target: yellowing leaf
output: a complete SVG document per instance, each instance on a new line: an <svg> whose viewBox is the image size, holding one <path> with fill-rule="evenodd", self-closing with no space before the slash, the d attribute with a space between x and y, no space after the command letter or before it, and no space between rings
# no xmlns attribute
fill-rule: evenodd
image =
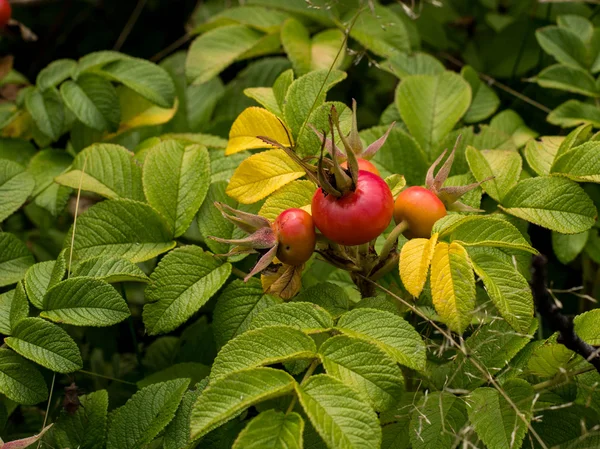
<svg viewBox="0 0 600 449"><path fill-rule="evenodd" d="M233 175L227 188L226 193L231 197L243 204L252 204L264 198L290 182L301 177L305 174L304 170L296 163L282 150L271 150L256 154L244 160L236 170Z"/></svg>
<svg viewBox="0 0 600 449"><path fill-rule="evenodd" d="M242 112L236 119L233 124L230 131L228 144L225 154L230 155L244 150L262 148L275 148L261 140L256 136L265 136L280 143L285 146L292 146L291 135L284 124L272 113L265 109L258 107L249 107Z"/></svg>
<svg viewBox="0 0 600 449"><path fill-rule="evenodd" d="M430 239L417 238L410 240L402 247L399 266L401 279L405 287L413 296L418 297L422 291L426 281L429 268L438 236L436 232Z"/></svg>
<svg viewBox="0 0 600 449"><path fill-rule="evenodd" d="M471 321L471 313L475 305L475 281L473 272L467 252L464 247L457 243L447 243L441 242L436 245L431 263L431 273L430 280L433 303L437 312L449 328L458 333L462 333Z"/></svg>
<svg viewBox="0 0 600 449"><path fill-rule="evenodd" d="M31 115L25 111L21 111L15 114L13 119L2 129L2 136L5 137L21 138L27 140L32 139L33 121Z"/></svg>
<svg viewBox="0 0 600 449"><path fill-rule="evenodd" d="M307 180L298 180L290 183L280 189L268 198L260 210L258 214L270 220L274 220L283 211L290 208L299 208L311 213L311 202L315 192L316 188L315 184L311 181Z"/></svg>

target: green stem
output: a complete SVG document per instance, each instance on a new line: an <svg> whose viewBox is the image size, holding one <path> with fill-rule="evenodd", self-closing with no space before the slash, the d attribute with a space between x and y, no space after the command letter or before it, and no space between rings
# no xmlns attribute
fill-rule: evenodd
<svg viewBox="0 0 600 449"><path fill-rule="evenodd" d="M84 370L78 370L78 372L88 375L120 383L137 387L137 384L131 382L118 379L92 372Z"/></svg>
<svg viewBox="0 0 600 449"><path fill-rule="evenodd" d="M369 279L375 281L379 279L384 276L395 268L398 267L399 255L397 252L392 257L388 257L383 266L369 276Z"/></svg>
<svg viewBox="0 0 600 449"><path fill-rule="evenodd" d="M382 262L386 260L392 248L397 242L400 235L408 229L408 223L405 221L401 221L391 232L386 239L379 256L379 261Z"/></svg>
<svg viewBox="0 0 600 449"><path fill-rule="evenodd" d="M245 272L234 266L232 266L231 271L231 273L238 277L242 279L245 279L247 275Z"/></svg>
<svg viewBox="0 0 600 449"><path fill-rule="evenodd" d="M314 359L310 366L308 368L300 383L301 386L305 384L305 383L311 375L312 375L319 364L320 363L319 359ZM296 393L293 397L291 402L286 412L286 415L292 412L294 408L297 401L297 395Z"/></svg>
<svg viewBox="0 0 600 449"><path fill-rule="evenodd" d="M137 338L133 324L133 319L131 315L128 318L128 324L133 343L137 361L140 368L140 371L143 377L145 374L142 362L142 357L140 352ZM121 283L120 286L123 297L127 303L127 297L125 288L123 283Z"/></svg>

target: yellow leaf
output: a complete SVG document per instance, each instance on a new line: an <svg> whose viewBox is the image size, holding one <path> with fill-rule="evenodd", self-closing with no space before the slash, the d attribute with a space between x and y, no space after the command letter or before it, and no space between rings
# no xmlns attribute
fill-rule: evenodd
<svg viewBox="0 0 600 449"><path fill-rule="evenodd" d="M21 138L22 139L28 140L32 138L32 132L34 125L31 115L25 111L19 111L13 115L11 120L2 130L2 136L5 137Z"/></svg>
<svg viewBox="0 0 600 449"><path fill-rule="evenodd" d="M154 104L132 90L121 85L118 90L119 99L121 110L121 123L116 133L112 133L105 136L103 140L109 140L130 129L140 127L158 125L165 123L171 120L177 112L178 106L178 102L177 98L172 108L162 108Z"/></svg>
<svg viewBox="0 0 600 449"><path fill-rule="evenodd" d="M268 198L260 210L258 214L270 220L274 220L283 211L290 208L299 208L311 213L311 204L316 188L315 184L311 181L307 180L298 180L290 183L280 189Z"/></svg>
<svg viewBox="0 0 600 449"><path fill-rule="evenodd" d="M472 267L467 252L464 247L457 243L447 243L441 242L436 245L431 263L431 273L430 278L431 290L434 307L441 318L451 330L461 334L471 321L471 314L475 304L475 280Z"/></svg>
<svg viewBox="0 0 600 449"><path fill-rule="evenodd" d="M399 265L402 282L409 293L416 297L420 295L425 284L429 267L437 240L438 234L436 233L429 239L418 238L409 240L402 248L400 256L400 263Z"/></svg>
<svg viewBox="0 0 600 449"><path fill-rule="evenodd" d="M275 148L261 140L256 136L265 136L280 143L284 146L289 147L294 143L290 141L291 135L284 124L273 114L267 110L259 107L249 107L242 112L236 119L233 124L230 131L228 145L225 152L227 156L245 150L263 148Z"/></svg>
<svg viewBox="0 0 600 449"><path fill-rule="evenodd" d="M234 173L227 188L226 193L231 197L243 204L252 204L266 197L275 191L294 180L300 178L305 174L304 170L283 151L284 150L271 150L253 155L243 161Z"/></svg>

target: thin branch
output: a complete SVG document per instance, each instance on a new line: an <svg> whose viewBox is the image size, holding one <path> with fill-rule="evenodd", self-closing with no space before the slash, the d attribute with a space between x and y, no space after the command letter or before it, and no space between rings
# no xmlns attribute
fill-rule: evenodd
<svg viewBox="0 0 600 449"><path fill-rule="evenodd" d="M116 51L120 50L122 46L126 40L138 19L147 1L148 0L139 0L136 6L128 20L124 28L118 38L113 48Z"/></svg>
<svg viewBox="0 0 600 449"><path fill-rule="evenodd" d="M532 276L531 287L537 311L548 324L550 328L553 332L559 332L558 342L586 359L600 374L600 349L593 346L587 343L579 337L575 331L573 320L562 314L559 308L549 294L546 285L546 269L547 259L542 255L537 255L533 257L532 266Z"/></svg>
<svg viewBox="0 0 600 449"><path fill-rule="evenodd" d="M485 81L491 86L493 85L509 94L514 96L527 103L548 114L553 110L540 103L526 96L504 84L498 81L492 77L483 73L478 73L479 77ZM447 53L441 52L439 56L451 62L459 67L463 67L464 63L456 58Z"/></svg>
<svg viewBox="0 0 600 449"><path fill-rule="evenodd" d="M193 36L186 33L178 39L164 49L160 51L150 58L150 61L157 62L161 60L165 57L170 55L173 52L188 42Z"/></svg>

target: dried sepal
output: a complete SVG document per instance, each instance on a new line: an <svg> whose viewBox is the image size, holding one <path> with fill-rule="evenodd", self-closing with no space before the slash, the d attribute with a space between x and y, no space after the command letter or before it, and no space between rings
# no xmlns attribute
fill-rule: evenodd
<svg viewBox="0 0 600 449"><path fill-rule="evenodd" d="M385 143L391 131L397 122L393 121L390 125L385 133L380 138L376 140L367 147L360 155L363 159L371 159L380 149Z"/></svg>
<svg viewBox="0 0 600 449"><path fill-rule="evenodd" d="M253 249L267 249L272 247L277 244L277 238L270 226L259 229L245 238L239 239L227 239L211 236L209 236L210 239L221 243L226 243L240 246L241 247L247 247Z"/></svg>
<svg viewBox="0 0 600 449"><path fill-rule="evenodd" d="M237 210L221 202L215 202L214 204L221 213L223 217L238 227L245 232L251 234L264 227L270 227L270 223L266 218L253 214Z"/></svg>
<svg viewBox="0 0 600 449"><path fill-rule="evenodd" d="M346 155L344 153L331 139L327 138L325 133L320 132L313 124L307 125L310 127L324 145L324 149L333 157L335 157L342 161L346 159Z"/></svg>
<svg viewBox="0 0 600 449"><path fill-rule="evenodd" d="M278 246L276 243L272 248L260 257L256 264L250 272L244 279L244 282L246 282L252 277L256 274L264 270L272 263L275 258L277 252Z"/></svg>
<svg viewBox="0 0 600 449"><path fill-rule="evenodd" d="M294 297L299 291L301 287L301 277L304 265L297 266L293 266L285 264L275 265L264 271L261 277L262 288L265 293L278 296L284 300L288 300Z"/></svg>
<svg viewBox="0 0 600 449"><path fill-rule="evenodd" d="M363 153L363 146L358 132L357 117L357 103L355 99L352 99L352 127L347 139L351 152L355 154L355 155L359 155Z"/></svg>

